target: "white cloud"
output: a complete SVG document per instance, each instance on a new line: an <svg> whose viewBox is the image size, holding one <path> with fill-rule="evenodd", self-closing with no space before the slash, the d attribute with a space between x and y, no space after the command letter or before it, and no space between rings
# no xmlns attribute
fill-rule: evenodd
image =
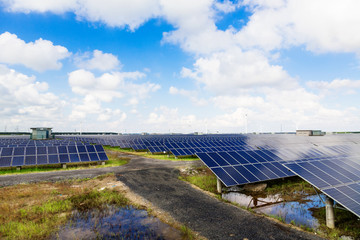
<svg viewBox="0 0 360 240"><path fill-rule="evenodd" d="M357 11L360 7L360 2L355 0L347 0L343 1L331 0L321 0L317 1L305 0L301 1L293 0L282 1L278 0L272 1L244 1L244 5L252 8L253 13L245 27L239 31L236 37L239 44L243 47L259 47L266 50L279 49L288 47L305 45L308 50L319 53L332 52L351 52L360 53L360 34L356 27L360 24L360 16Z"/></svg>
<svg viewBox="0 0 360 240"><path fill-rule="evenodd" d="M198 95L196 91L191 91L183 89L179 89L173 86L172 85L169 89L169 93L173 95L180 95L187 98L193 103L196 105L201 106L208 104L206 100L202 98L203 99L198 98Z"/></svg>
<svg viewBox="0 0 360 240"><path fill-rule="evenodd" d="M28 13L32 11L39 12L43 13L44 12L48 12L46 11L57 13L63 13L72 9L76 4L76 0L60 0L62 1L54 0L2 0L2 1L5 5L8 11L15 12L21 12Z"/></svg>
<svg viewBox="0 0 360 240"><path fill-rule="evenodd" d="M182 71L182 77L189 77L194 79L198 82L205 85L205 88L217 94L237 94L242 91L253 88L275 87L283 89L292 88L296 86L296 81L288 75L286 71L279 65L270 65L266 57L257 51L250 51L244 52L236 48L231 51L215 53L207 57L202 57L198 59L194 65L194 70L184 68Z"/></svg>
<svg viewBox="0 0 360 240"><path fill-rule="evenodd" d="M360 80L340 79L334 79L334 80L330 82L324 81L311 81L307 82L307 86L311 88L315 88L321 90L337 90L341 89L348 90L353 90L359 88L360 88Z"/></svg>
<svg viewBox="0 0 360 240"><path fill-rule="evenodd" d="M101 1L93 0L67 0L63 1L51 0L4 0L5 6L8 11L17 12L23 12L28 13L33 11L36 12L52 12L57 14L61 14L67 12L74 12L78 19L82 19L93 22L101 22L113 27L123 27L128 26L130 30L134 30L151 18L159 16L160 12L160 7L157 0L134 0L130 1L122 0L121 1L115 0L105 0Z"/></svg>
<svg viewBox="0 0 360 240"><path fill-rule="evenodd" d="M66 48L58 45L54 46L52 42L47 40L39 39L34 42L27 43L19 38L14 34L8 33L10 32L6 32L0 35L0 62L8 64L22 64L29 68L42 72L42 71L54 69L59 69L63 66L59 61L70 56L70 54Z"/></svg>
<svg viewBox="0 0 360 240"><path fill-rule="evenodd" d="M76 65L80 68L83 68L91 70L95 69L99 70L104 71L112 70L116 68L121 68L121 66L120 62L117 57L112 54L108 53L103 53L102 51L98 50L94 50L92 54L92 55L88 52L82 55L75 57L75 61Z"/></svg>
<svg viewBox="0 0 360 240"><path fill-rule="evenodd" d="M162 0L161 2L162 10L164 18L174 26L176 30L164 33L163 43L164 42L175 44L179 44L183 49L192 53L201 54L205 54L226 49L234 45L233 33L231 29L227 31L221 31L217 29L214 20L216 17L216 8L222 6L223 10L228 9L230 5L226 3L223 5L216 5L214 8L215 1L209 0L205 0L193 1L189 0L183 1L179 5L177 1Z"/></svg>
<svg viewBox="0 0 360 240"><path fill-rule="evenodd" d="M145 77L145 74L140 72L117 72L105 73L98 77L95 76L92 72L82 69L69 73L69 83L74 93L84 97L79 103L74 104L70 119L84 119L89 114L99 114L98 120L103 120L113 118L116 116L121 119L125 119L127 114L120 112L119 113L117 108L112 109L103 107L103 103L111 103L116 99L126 97L128 105L136 105L148 97L151 92L157 91L160 87L160 85L148 82L142 83L135 83L134 81Z"/></svg>
<svg viewBox="0 0 360 240"><path fill-rule="evenodd" d="M65 106L65 102L52 93L48 91L48 84L44 82L37 82L34 76L28 76L20 73L3 65L0 65L0 91L1 95L0 102L0 114L5 125L17 124L21 124L25 127L31 127L31 124L44 123L55 121L61 117L62 108Z"/></svg>
<svg viewBox="0 0 360 240"><path fill-rule="evenodd" d="M154 109L154 111L150 113L144 123L146 128L144 129L152 129L153 132L164 132L164 130L171 132L192 132L201 130L201 131L205 130L204 128L205 124L202 120L198 120L195 115L191 114L185 115L179 113L179 108L170 108L165 106L161 106Z"/></svg>

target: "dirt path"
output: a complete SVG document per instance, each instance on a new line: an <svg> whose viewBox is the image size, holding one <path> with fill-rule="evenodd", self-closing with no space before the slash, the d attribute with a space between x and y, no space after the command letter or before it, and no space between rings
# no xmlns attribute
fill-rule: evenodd
<svg viewBox="0 0 360 240"><path fill-rule="evenodd" d="M17 184L23 182L56 181L71 178L80 178L93 177L110 172L115 172L117 179L123 182L134 192L150 202L155 206L167 212L176 220L186 225L191 229L199 233L203 236L209 239L267 239L320 239L317 236L294 229L275 222L264 217L254 215L249 212L218 200L192 187L186 183L178 180L179 172L176 167L202 163L200 161L192 162L174 162L150 159L130 155L132 159L129 164L119 167L83 170L67 171L63 171L7 176L0 176L0 186L5 186Z"/></svg>

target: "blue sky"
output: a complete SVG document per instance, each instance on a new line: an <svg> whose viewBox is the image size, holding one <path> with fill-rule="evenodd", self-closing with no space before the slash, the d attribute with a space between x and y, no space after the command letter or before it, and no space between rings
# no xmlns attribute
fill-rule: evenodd
<svg viewBox="0 0 360 240"><path fill-rule="evenodd" d="M224 1L202 0L197 1L143 0L131 1L51 0L0 0L0 131L28 131L30 127L39 126L53 127L55 131L107 131L133 133L140 132L155 132L162 133L177 132L188 133L193 132L226 133L294 131L298 129L321 129L325 131L359 131L359 96L360 80L359 76L360 36L357 29L360 19L357 10L360 6L357 1L307 1L286 0Z"/></svg>

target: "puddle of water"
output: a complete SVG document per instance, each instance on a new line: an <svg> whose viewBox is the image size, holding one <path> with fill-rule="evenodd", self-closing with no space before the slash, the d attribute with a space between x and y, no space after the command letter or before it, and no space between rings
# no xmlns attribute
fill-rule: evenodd
<svg viewBox="0 0 360 240"><path fill-rule="evenodd" d="M324 204L321 200L318 195L308 196L304 197L298 201L285 201L278 195L270 195L266 197L255 197L247 195L242 193L235 192L223 193L222 197L227 200L238 204L245 207L253 208L254 212L263 213L267 215L272 215L280 217L287 223L295 222L295 225L300 226L302 225L308 227L315 229L319 227L319 223L317 219L313 217L310 208L319 208L324 206ZM320 197L324 199L324 195Z"/></svg>
<svg viewBox="0 0 360 240"><path fill-rule="evenodd" d="M148 215L147 210L139 210L132 207L125 208L121 208L113 206L109 206L106 210L101 211L96 209L85 212L74 211L73 215L68 223L61 227L59 232L52 236L51 239L130 239L181 239L182 235L180 231L162 222L156 218Z"/></svg>

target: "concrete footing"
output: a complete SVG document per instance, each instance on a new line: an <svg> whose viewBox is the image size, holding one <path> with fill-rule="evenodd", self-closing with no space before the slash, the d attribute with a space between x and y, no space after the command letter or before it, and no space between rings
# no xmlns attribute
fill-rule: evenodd
<svg viewBox="0 0 360 240"><path fill-rule="evenodd" d="M335 226L334 210L333 207L334 202L332 198L326 197L326 223L327 227L333 229Z"/></svg>
<svg viewBox="0 0 360 240"><path fill-rule="evenodd" d="M219 179L218 177L217 180L217 191L218 193L222 193L222 183Z"/></svg>
<svg viewBox="0 0 360 240"><path fill-rule="evenodd" d="M67 167L65 163L63 164L61 164L63 169L66 169Z"/></svg>
<svg viewBox="0 0 360 240"><path fill-rule="evenodd" d="M20 171L21 169L21 167L19 166L15 168L17 169L15 170Z"/></svg>

